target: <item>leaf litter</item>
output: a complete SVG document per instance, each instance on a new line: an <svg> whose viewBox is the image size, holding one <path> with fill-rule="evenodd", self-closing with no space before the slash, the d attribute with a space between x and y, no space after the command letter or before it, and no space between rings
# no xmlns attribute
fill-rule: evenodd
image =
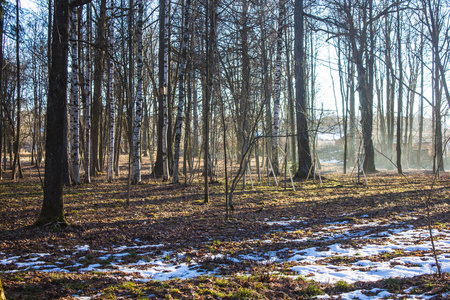
<svg viewBox="0 0 450 300"><path fill-rule="evenodd" d="M0 274L7 294L12 299L46 299L50 298L71 299L135 298L240 299L250 298L281 299L300 298L335 299L373 299L392 298L415 299L444 299L449 296L450 248L450 230L448 221L449 179L445 175L437 182L436 197L432 209L433 235L444 278L435 278L436 268L426 227L425 206L421 197L429 188L429 179L421 174L409 174L414 181L414 186L397 176L378 174L369 177L369 187L355 186L349 177L339 176L328 179L323 186L303 182L299 192L284 191L280 188L261 185L254 190L237 191L237 208L228 221L224 219L223 186L211 186L212 204L198 205L201 195L201 183L195 183L191 186L173 185L149 182L132 187L131 207L124 207L126 182L119 180L113 184L99 182L67 188L65 192L66 217L70 225L65 228L27 228L38 214L40 199L38 184L4 184L2 189L7 201L0 206L1 228ZM20 201L13 197L19 189L23 192ZM24 193L24 188L34 192Z"/></svg>

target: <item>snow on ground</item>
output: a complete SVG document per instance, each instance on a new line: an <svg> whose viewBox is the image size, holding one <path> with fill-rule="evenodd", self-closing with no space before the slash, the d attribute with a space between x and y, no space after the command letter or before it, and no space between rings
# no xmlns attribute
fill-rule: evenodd
<svg viewBox="0 0 450 300"><path fill-rule="evenodd" d="M311 231L311 236L300 239L281 239L281 243L286 243L286 247L280 250L262 252L256 247L251 247L252 252L229 254L198 252L203 254L187 260L184 252L168 251L161 251L162 244L154 245L142 244L140 240L135 240L142 245L118 246L108 251L104 249L92 249L87 245L78 245L71 249L62 249L65 255L59 257L48 253L31 253L24 256L10 255L0 252L0 266L10 272L22 270L38 270L44 272L110 272L119 271L134 276L138 274L137 280L167 280L173 278L187 279L206 274L218 274L219 269L205 270L202 266L202 262L214 260L226 263L239 263L245 261L253 261L262 264L292 262L292 268L299 276L325 283L334 283L341 280L351 283L358 281L374 281L394 277L408 277L433 273L437 270L434 258L431 254L431 245L428 231L401 222L381 225L380 221L367 218L359 218L360 224L352 224L346 221L340 222L330 222L313 226L303 219L272 221L265 220L263 223L270 226L270 232L279 231L287 232L299 230ZM443 272L450 272L450 230L435 230L433 232L436 248L439 252L438 259ZM359 290L340 295L342 299L369 299ZM376 290L370 299L380 299L389 295L388 291ZM305 247L307 241L324 241L327 246L319 247ZM248 243L258 243L266 246L275 243L271 238L263 240L247 240ZM356 247L343 243L349 240L359 240L362 246ZM330 296L323 295L317 299L334 299ZM279 254L290 252L288 257ZM420 299L428 299L424 294ZM280 238L276 241L280 245ZM133 262L128 259L134 257Z"/></svg>

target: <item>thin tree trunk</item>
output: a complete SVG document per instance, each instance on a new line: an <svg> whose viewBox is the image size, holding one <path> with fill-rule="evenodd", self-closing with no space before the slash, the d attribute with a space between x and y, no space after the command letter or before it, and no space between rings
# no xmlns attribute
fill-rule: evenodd
<svg viewBox="0 0 450 300"><path fill-rule="evenodd" d="M401 127L402 123L403 97L403 70L401 56L401 45L400 18L400 14L398 10L397 15L397 28L398 56L399 78L399 93L398 97L397 118L397 148L396 146L397 154L397 168L398 174L403 174L402 167L401 157L402 139L402 134Z"/></svg>
<svg viewBox="0 0 450 300"><path fill-rule="evenodd" d="M291 64L291 47L290 49L291 41L290 36L289 31L290 33L289 26L286 31L285 39L286 57L287 86L288 100L289 125L289 133L291 136L290 150L291 154L291 161L297 161L296 152L296 140L294 135L295 131L295 107L293 85L293 80Z"/></svg>
<svg viewBox="0 0 450 300"><path fill-rule="evenodd" d="M169 29L169 24L170 4L169 0L164 0L164 26L163 65L164 68L163 73L163 111L162 119L163 117L162 143L163 181L169 180L169 173L168 150L168 133L169 135L168 126L168 113L169 109L168 106L170 102L168 90L169 90Z"/></svg>
<svg viewBox="0 0 450 300"><path fill-rule="evenodd" d="M100 137L101 125L102 97L102 85L104 69L105 32L106 12L106 0L100 0L100 13L97 26L97 36L94 65L94 90L92 108L92 156L91 175L96 176L99 171L100 173L101 165L101 149L100 151L101 143Z"/></svg>
<svg viewBox="0 0 450 300"><path fill-rule="evenodd" d="M421 67L421 84L420 89L421 89L419 109L419 136L417 158L417 162L418 168L421 168L422 146L423 135L424 107L424 100L423 96L424 90L424 62L420 61ZM423 26L422 24L421 31L421 40L420 53L420 57L423 57L424 43L424 37Z"/></svg>
<svg viewBox="0 0 450 300"><path fill-rule="evenodd" d="M278 154L279 140L278 136L279 132L279 112L280 106L281 84L281 62L282 42L284 26L285 10L285 5L284 0L279 0L278 7L279 11L278 20L277 39L276 48L275 76L274 89L274 107L273 130L273 134L274 136L272 146L272 166L276 175L280 174L279 173Z"/></svg>
<svg viewBox="0 0 450 300"><path fill-rule="evenodd" d="M434 61L435 65L434 70L435 73L434 78L434 83L435 105L435 110L434 108L435 116L435 136L434 134L435 151L434 164L435 168L432 172L439 172L444 171L443 158L443 146L442 135L441 112L441 107L442 95L440 81L440 72L438 64L439 54L438 52L435 52L434 55L435 56Z"/></svg>
<svg viewBox="0 0 450 300"><path fill-rule="evenodd" d="M17 104L16 131L13 148L14 148L14 158L12 172L12 179L16 181L16 168L19 169L19 177L23 179L23 174L21 173L19 152L20 148L20 140L21 118L21 90L20 67L20 57L19 53L20 48L19 43L20 39L19 30L20 26L19 19L19 12L20 4L19 0L17 0L16 3L16 69L17 91Z"/></svg>
<svg viewBox="0 0 450 300"><path fill-rule="evenodd" d="M137 28L136 37L138 46L137 57L137 67L136 71L137 75L137 88L136 92L135 115L134 123L133 140L133 164L134 162L133 171L133 175L132 182L136 184L141 181L140 153L141 151L140 135L141 129L142 109L143 93L143 43L142 39L143 23L143 0L137 0L138 10Z"/></svg>
<svg viewBox="0 0 450 300"><path fill-rule="evenodd" d="M349 112L350 116L349 135L349 149L348 153L349 161L350 165L354 165L356 158L356 142L357 138L356 133L356 116L355 85L354 77L355 73L355 65L353 61L349 58L348 64L349 64L348 68L349 72L348 78L349 82L349 107L350 105ZM347 49L350 58L350 47Z"/></svg>
<svg viewBox="0 0 450 300"><path fill-rule="evenodd" d="M71 46L71 104L70 108L71 122L70 121L71 127L71 177L74 184L80 184L79 163L79 99L78 62L78 58L77 23L78 25L77 19L78 15L77 12L77 8L73 8L71 14L70 24Z"/></svg>
<svg viewBox="0 0 450 300"><path fill-rule="evenodd" d="M114 63L112 57L114 49L114 23L112 17L112 11L111 13L109 23L109 51L108 70L109 68L108 77L108 92L109 114L109 148L108 155L107 174L107 178L108 182L112 182L114 175L114 156L115 142L114 138L115 130L115 116L114 93Z"/></svg>
<svg viewBox="0 0 450 300"><path fill-rule="evenodd" d="M84 111L85 127L85 160L84 164L85 172L85 183L90 183L91 179L90 180L91 171L90 173L91 161L91 51L90 44L92 40L91 11L91 4L87 4L87 38L88 42L86 46L85 82L84 86L86 95Z"/></svg>
<svg viewBox="0 0 450 300"><path fill-rule="evenodd" d="M184 92L184 77L187 55L187 45L189 37L189 25L190 19L189 17L191 0L187 0L185 4L184 20L183 31L183 38L181 47L181 51L182 55L180 68L179 73L179 99L177 111L176 125L175 144L174 153L173 168L173 172L172 183L178 183L179 181L178 175L179 157L181 138L181 129L183 121L183 110L185 93Z"/></svg>
<svg viewBox="0 0 450 300"><path fill-rule="evenodd" d="M187 185L187 173L188 162L189 160L189 166L193 165L191 162L192 158L191 151L190 152L192 142L191 141L191 117L192 95L192 88L191 90L192 82L192 73L193 73L191 64L189 64L188 73L188 77L187 96L188 100L187 103L186 116L185 129L183 159L183 164L184 184Z"/></svg>

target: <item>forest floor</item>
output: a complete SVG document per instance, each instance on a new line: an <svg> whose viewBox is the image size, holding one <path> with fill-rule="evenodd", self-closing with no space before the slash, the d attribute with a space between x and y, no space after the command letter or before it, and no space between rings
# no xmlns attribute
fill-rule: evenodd
<svg viewBox="0 0 450 300"><path fill-rule="evenodd" d="M254 188L248 183L244 191L241 184L235 194L235 210L225 220L224 179L210 186L210 203L203 205L203 184L196 179L188 186L144 178L142 184L131 186L130 206L126 207L127 181L125 176L107 184L104 175L94 179L92 183L64 188L65 213L69 226L34 228L29 226L37 219L42 201L42 189L36 173L30 168L25 171L25 178L14 182L4 178L0 183L0 276L8 299L311 299L450 299L450 229L450 177L446 172L433 182L432 174L427 172L407 172L403 177L391 172L381 172L367 176L367 184L357 184L355 176L327 174L322 182L295 182L296 192L288 186L268 186L266 182L254 182ZM432 226L436 256L433 256L428 223ZM437 277L436 257L443 274Z"/></svg>

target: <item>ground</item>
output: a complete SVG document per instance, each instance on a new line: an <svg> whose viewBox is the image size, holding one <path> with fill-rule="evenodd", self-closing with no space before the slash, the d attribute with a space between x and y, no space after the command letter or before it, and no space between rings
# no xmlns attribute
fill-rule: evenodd
<svg viewBox="0 0 450 300"><path fill-rule="evenodd" d="M450 233L449 212L450 178L446 173L434 181L431 173L414 171L401 176L389 172L381 172L367 176L367 184L358 184L356 176L327 174L323 181L295 182L296 192L279 178L280 186L268 185L266 181L259 182L253 177L253 189L248 179L244 190L241 184L235 194L235 210L226 221L225 213L224 180L219 177L218 183L211 185L210 204L203 204L202 183L195 177L191 185L174 184L144 177L142 183L131 187L130 207L126 207L127 189L126 172L112 183L107 183L103 175L91 183L65 188L64 196L66 216L69 226L36 228L29 227L37 218L42 200L42 190L36 171L25 167L26 178L13 182L4 178L0 185L0 276L8 299L310 299L444 299L450 296ZM436 254L432 252L429 225L431 225ZM442 276L437 276L436 261L441 268Z"/></svg>

